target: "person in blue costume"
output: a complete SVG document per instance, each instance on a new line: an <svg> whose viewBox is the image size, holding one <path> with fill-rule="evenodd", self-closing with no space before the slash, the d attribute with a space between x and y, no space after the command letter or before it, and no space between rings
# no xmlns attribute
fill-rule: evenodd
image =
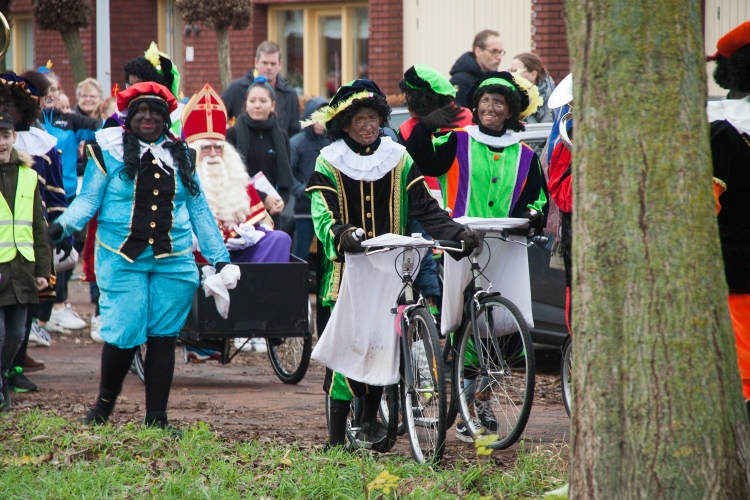
<svg viewBox="0 0 750 500"><path fill-rule="evenodd" d="M106 128L97 133L97 145L88 146L90 158L86 168L83 189L64 214L48 227L49 240L58 241L79 229L98 211L99 221L95 246L95 270L101 291L100 306L102 319L101 336L105 342L102 351L100 391L96 401L83 421L89 424L105 423L113 409L136 350L144 342L147 347L145 362L146 411L145 424L171 430L166 411L173 374L175 341L189 313L194 294L199 284L198 270L191 251L193 231L198 236L204 257L219 271L229 262L229 256L195 172L195 153L170 133L170 113L176 109L176 101L168 88L153 82L141 82L118 94L118 109L122 115L126 112L124 128Z"/></svg>

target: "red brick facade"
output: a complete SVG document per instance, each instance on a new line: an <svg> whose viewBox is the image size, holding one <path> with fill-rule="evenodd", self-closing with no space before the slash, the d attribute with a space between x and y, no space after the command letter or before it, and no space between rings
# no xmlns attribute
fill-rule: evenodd
<svg viewBox="0 0 750 500"><path fill-rule="evenodd" d="M370 35L368 52L369 64L369 77L378 84L382 91L387 95L399 94L398 81L403 77L403 0L369 0Z"/></svg>
<svg viewBox="0 0 750 500"><path fill-rule="evenodd" d="M564 14L564 0L532 0L532 51L539 55L548 71L557 83L569 73L569 57L567 45L566 30Z"/></svg>

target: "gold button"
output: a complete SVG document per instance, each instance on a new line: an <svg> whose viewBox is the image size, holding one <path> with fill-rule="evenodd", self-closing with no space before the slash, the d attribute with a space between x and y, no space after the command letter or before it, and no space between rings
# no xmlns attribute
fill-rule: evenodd
<svg viewBox="0 0 750 500"><path fill-rule="evenodd" d="M158 164L157 160L155 158L153 161L152 159L152 164L156 164L154 165Z"/></svg>
<svg viewBox="0 0 750 500"><path fill-rule="evenodd" d="M154 177L158 179L159 177L160 179L160 175L159 173L155 173L154 176Z"/></svg>
<svg viewBox="0 0 750 500"><path fill-rule="evenodd" d="M151 229L152 228L155 228L156 224L156 223L152 221L150 224Z"/></svg>
<svg viewBox="0 0 750 500"><path fill-rule="evenodd" d="M372 237L373 236L373 232L371 231L369 231L368 234L369 237Z"/></svg>
<svg viewBox="0 0 750 500"><path fill-rule="evenodd" d="M368 219L371 218L371 213L367 213L366 216Z"/></svg>
<svg viewBox="0 0 750 500"><path fill-rule="evenodd" d="M152 142L150 145L151 147L155 147L156 145L156 144Z"/></svg>
<svg viewBox="0 0 750 500"><path fill-rule="evenodd" d="M151 238L148 240L149 244L153 244L154 243L154 239L152 238Z"/></svg>
<svg viewBox="0 0 750 500"><path fill-rule="evenodd" d="M371 198L368 194L365 199L367 200L365 201L370 201Z"/></svg>
<svg viewBox="0 0 750 500"><path fill-rule="evenodd" d="M157 209L157 205L152 205L151 209L153 210L151 211L156 211Z"/></svg>
<svg viewBox="0 0 750 500"><path fill-rule="evenodd" d="M156 197L159 193L159 192L156 188L154 191L153 189L153 193Z"/></svg>

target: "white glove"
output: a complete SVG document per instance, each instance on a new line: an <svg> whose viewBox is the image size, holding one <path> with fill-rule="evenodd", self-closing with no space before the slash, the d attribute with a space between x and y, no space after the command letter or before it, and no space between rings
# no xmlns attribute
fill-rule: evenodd
<svg viewBox="0 0 750 500"><path fill-rule="evenodd" d="M265 234L261 231L257 231L252 224L244 224L239 226L236 226L232 229L238 234L238 238L229 238L226 243L226 248L230 251L243 250L257 243Z"/></svg>
<svg viewBox="0 0 750 500"><path fill-rule="evenodd" d="M240 270L239 266L232 264L227 264L218 275L214 267L208 266L203 266L203 289L206 297L213 295L215 299L217 310L223 318L227 319L230 303L230 298L228 290L235 288L240 277Z"/></svg>

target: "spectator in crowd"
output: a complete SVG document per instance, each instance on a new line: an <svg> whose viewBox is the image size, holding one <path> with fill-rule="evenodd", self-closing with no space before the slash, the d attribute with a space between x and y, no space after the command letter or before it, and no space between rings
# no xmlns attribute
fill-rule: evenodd
<svg viewBox="0 0 750 500"><path fill-rule="evenodd" d="M116 111L116 97L112 96L104 100L99 117L105 120L112 116Z"/></svg>
<svg viewBox="0 0 750 500"><path fill-rule="evenodd" d="M94 118L99 118L101 107L104 97L103 89L100 83L96 79L88 77L79 83L76 90L76 95L77 103L73 109L75 113L85 115Z"/></svg>
<svg viewBox="0 0 750 500"><path fill-rule="evenodd" d="M293 137L290 142L291 154L291 166L294 177L294 184L291 190L295 200L294 210L295 218L295 245L293 254L304 260L308 259L310 246L314 237L314 228L311 213L311 205L309 197L305 194L305 190L315 168L315 163L322 149L330 144L330 140L326 135L324 124L316 122L304 128L301 133ZM328 100L321 97L313 97L306 102L304 109L304 119L308 120L314 111L328 105Z"/></svg>
<svg viewBox="0 0 750 500"><path fill-rule="evenodd" d="M476 35L472 45L472 50L461 55L450 71L451 76L450 83L457 86L456 103L465 108L470 108L466 98L467 91L485 72L497 70L505 53L503 42L498 32L490 29L481 31Z"/></svg>
<svg viewBox="0 0 750 500"><path fill-rule="evenodd" d="M280 128L274 111L277 107L275 100L275 92L264 76L258 76L247 91L245 108L236 121L235 126L227 130L226 139L243 156L248 173L252 176L262 172L272 188L275 188L278 194L264 191L260 186L257 189L266 209L273 219L276 228L281 228L280 215L289 198L290 190L294 182L290 164L290 152L289 138L285 129Z"/></svg>
<svg viewBox="0 0 750 500"><path fill-rule="evenodd" d="M69 113L73 112L68 96L65 93L59 92L54 108L59 110L64 113Z"/></svg>
<svg viewBox="0 0 750 500"><path fill-rule="evenodd" d="M274 92L276 105L275 110L279 127L291 138L302 130L299 123L300 115L300 103L295 89L286 79L279 74L281 68L282 54L280 47L276 43L269 41L264 41L257 47L255 61L255 69L246 73L243 77L232 82L220 95L226 106L229 119L239 118L245 108L247 90L253 82L256 76L264 76Z"/></svg>
<svg viewBox="0 0 750 500"><path fill-rule="evenodd" d="M102 127L103 120L73 113L64 113L53 106L49 108L50 100L45 98L45 109L43 109L43 126L48 133L57 138L57 148L62 151L63 184L68 203L72 202L76 195L78 187L77 162L80 141L94 140L94 132ZM87 323L76 314L67 302L68 295L68 281L72 275L72 269L61 273L57 276L55 304L49 320L45 326L48 330L63 333L70 333L70 331L85 328ZM50 88L59 89L58 78L50 72L43 75L50 81ZM58 95L55 101L60 100Z"/></svg>
<svg viewBox="0 0 750 500"><path fill-rule="evenodd" d="M0 411L9 411L11 403L7 378L7 372L24 338L24 327L29 304L39 304L38 292L48 287L52 260L49 246L45 240L44 233L46 226L38 183L38 173L31 168L32 160L27 154L18 151L12 146L17 138L13 118L5 112L0 113L0 190L4 203L2 218L12 221L0 235L3 246L0 250L0 274L3 278L0 289Z"/></svg>
<svg viewBox="0 0 750 500"><path fill-rule="evenodd" d="M549 75L540 58L536 54L528 53L522 53L515 56L512 60L510 72L519 74L533 84L537 86L540 95L543 100L543 105L534 113L526 117L526 123L546 123L554 121L554 112L548 105L548 100L552 92L555 88L555 82Z"/></svg>
<svg viewBox="0 0 750 500"><path fill-rule="evenodd" d="M42 200L44 217L47 221L54 220L62 214L67 206L67 202L62 185L62 171L61 158L56 147L57 140L45 131L34 126L41 114L40 107L40 97L46 95L49 85L48 80L35 71L26 71L24 75L31 73L36 75L41 88L38 88L25 78L11 73L0 75L0 108L5 111L12 117L17 136L14 148L21 153L29 155L31 159L31 167L36 171L38 179L38 189ZM28 343L45 346L49 346L51 341L47 332L39 327L34 321L40 318L49 319L53 304L54 294L54 285L39 292L39 304L30 304L25 323L25 333L22 343L10 365L3 368L8 371L8 388L16 392L26 392L38 390L37 386L26 377L26 373L44 369L44 363L35 360L27 354ZM53 276L49 284L53 284Z"/></svg>

